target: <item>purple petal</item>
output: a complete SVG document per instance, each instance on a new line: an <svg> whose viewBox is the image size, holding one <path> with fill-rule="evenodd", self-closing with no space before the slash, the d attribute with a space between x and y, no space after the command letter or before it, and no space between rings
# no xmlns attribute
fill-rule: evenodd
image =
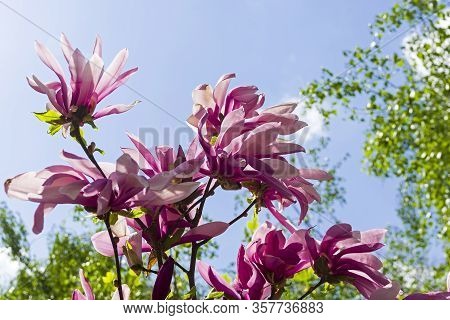
<svg viewBox="0 0 450 320"><path fill-rule="evenodd" d="M191 229L183 235L176 245L186 243L201 241L206 239L210 239L219 235L225 232L229 227L228 223L222 222L210 222Z"/></svg>
<svg viewBox="0 0 450 320"><path fill-rule="evenodd" d="M197 267L200 274L205 281L218 292L224 292L225 296L240 300L241 298L239 294L222 278L219 275L212 267L205 263L201 261L197 261Z"/></svg>
<svg viewBox="0 0 450 320"><path fill-rule="evenodd" d="M154 285L152 295L152 300L165 300L170 291L170 286L174 270L175 262L170 256L164 263L159 271L156 279Z"/></svg>

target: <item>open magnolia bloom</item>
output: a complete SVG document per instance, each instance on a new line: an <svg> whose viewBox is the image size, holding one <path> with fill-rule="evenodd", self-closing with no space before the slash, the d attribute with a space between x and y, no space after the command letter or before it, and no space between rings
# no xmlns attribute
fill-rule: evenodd
<svg viewBox="0 0 450 320"><path fill-rule="evenodd" d="M382 267L382 263L372 252L376 251L384 246L381 242L386 231L379 229L366 231L362 232L358 231L353 231L349 224L336 224L328 229L322 241L318 242L310 236L309 231L303 230L297 231L296 235L300 241L305 243L313 269L323 282L328 282L332 283L342 281L349 283L355 286L362 295L366 298L370 298L373 292L380 288L384 288L392 283L391 281L379 271Z"/></svg>
<svg viewBox="0 0 450 320"><path fill-rule="evenodd" d="M247 259L253 263L263 274L268 281L273 285L280 284L287 279L292 277L300 271L309 267L310 263L307 252L302 243L298 242L296 237L292 235L287 239L283 234L282 230L277 230L270 222L266 222L255 232L250 243L246 246L245 253Z"/></svg>
<svg viewBox="0 0 450 320"><path fill-rule="evenodd" d="M315 200L320 201L320 197L308 179L323 181L331 179L330 175L319 169L298 169L286 160L285 156L292 155L306 150L300 145L284 140L283 136L290 135L304 128L307 124L301 121L294 112L297 105L293 102L263 109L264 95L257 93L257 87L239 87L227 93L227 89L230 81L234 74L222 76L214 90L205 85L199 87L193 92L194 104L194 113L187 121L197 129L197 138L205 157L205 161L200 169L200 173L215 178L223 189L233 190L244 187L250 190L258 201L258 207L267 207L277 220L292 233L298 229L282 214L283 209L298 201L301 209L301 213L298 224L304 219L310 203Z"/></svg>
<svg viewBox="0 0 450 320"><path fill-rule="evenodd" d="M257 92L258 88L254 86L241 86L233 89L227 92L231 80L235 77L235 73L223 75L218 81L214 89L210 85L204 84L198 86L192 93L193 103L193 114L188 118L187 122L194 127L198 127L200 120L207 114L207 126L215 129L220 128L221 120L225 116L232 111L242 107L246 116L252 116L257 114L255 110L259 108L263 105L265 99L263 94Z"/></svg>
<svg viewBox="0 0 450 320"><path fill-rule="evenodd" d="M175 184L185 182L195 181L203 177L199 173L200 167L204 161L204 154L197 154L196 149L196 144L192 144L187 153L180 146L177 150L168 146L155 146L153 155L138 138L128 133L129 137L136 149L126 148L122 148L123 153L127 154L138 164L140 168L150 179L151 185L153 190L161 190L168 187L171 184Z"/></svg>
<svg viewBox="0 0 450 320"><path fill-rule="evenodd" d="M77 289L74 290L72 294L72 300L95 300L95 296L93 292L92 288L89 282L86 278L82 269L79 270L79 275L82 288L83 288L84 294L80 291ZM122 284L122 289L124 297L124 300L128 300L130 296L130 289L125 283L123 286ZM112 300L119 300L119 293L118 288L114 293L112 297Z"/></svg>
<svg viewBox="0 0 450 320"><path fill-rule="evenodd" d="M106 176L105 178L94 165L88 160L67 152L63 151L61 157L71 165L59 165L48 167L41 171L24 173L6 181L5 190L8 196L39 203L35 213L33 231L38 234L43 230L44 216L60 204L76 204L81 205L88 211L100 216L108 212L126 210L136 207L143 203L150 203L156 205L160 205L177 202L187 197L198 187L197 183L175 185L160 191L151 191L148 179L138 175L139 167L128 155L123 155L117 160L116 164L104 163L99 164Z"/></svg>
<svg viewBox="0 0 450 320"><path fill-rule="evenodd" d="M249 262L245 256L245 251L244 246L241 246L238 253L237 262L237 270L236 279L230 284L218 274L219 273L206 263L201 261L197 261L198 270L203 279L218 292L223 292L226 299L245 300L263 300L269 298L271 294L271 286L259 269Z"/></svg>
<svg viewBox="0 0 450 320"><path fill-rule="evenodd" d="M122 49L106 69L102 57L102 43L100 37L96 38L92 56L88 60L79 49L74 49L63 33L60 39L62 51L67 62L70 73L70 81L66 81L63 69L54 56L43 44L36 42L36 52L43 63L55 73L57 80L52 82L45 83L41 81L34 75L27 78L29 85L39 93L47 95L49 102L47 106L47 112L36 114L39 119L51 125L49 132L53 134L63 128L67 130L72 122L81 127L84 123L90 123L99 118L109 115L122 113L132 108L135 104L121 104L111 105L101 110L96 111L97 104L123 84L139 69L135 68L122 72L128 56L128 49Z"/></svg>

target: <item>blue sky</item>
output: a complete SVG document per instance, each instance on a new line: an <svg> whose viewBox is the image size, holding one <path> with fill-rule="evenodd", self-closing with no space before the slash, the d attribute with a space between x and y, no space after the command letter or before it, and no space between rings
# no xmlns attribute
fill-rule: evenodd
<svg viewBox="0 0 450 320"><path fill-rule="evenodd" d="M98 122L101 131L92 133L87 136L108 153L102 160L113 161L120 155L120 146L130 146L124 132L137 134L154 130L168 133L157 136L145 135L147 145L175 143L173 136L181 136L181 141L186 140L188 135L183 123L191 110L191 90L200 83L214 83L223 73L236 72L238 77L232 84L255 84L267 95L267 106L297 96L299 88L320 75L320 68L324 66L338 72L343 70L342 50L371 43L367 26L377 13L390 7L394 1L246 1L173 1L169 2L135 1L126 3L117 1L39 1L0 1L0 18L5 28L0 28L0 34L3 44L0 54L0 106L3 120L0 129L2 148L0 175L2 181L21 172L35 170L61 162L57 155L63 149L82 154L73 141L47 135L45 126L35 119L31 112L44 110L45 97L36 93L28 87L24 77L33 73L43 80L51 80L54 76L39 60L34 51L34 39L43 42L64 62L56 39L64 31L73 44L85 52L90 52L96 34L102 35L104 60L108 63L121 48L127 47L130 53L128 67L139 66L140 70L128 83L129 88L125 87L118 90L104 102L103 107L109 103L128 103L140 98L143 102L125 115L108 117ZM337 210L338 219L352 223L356 229L377 228L396 223L396 182L367 176L360 167L365 126L337 120L328 133L320 129L320 122L314 121L313 132L330 135L332 143L326 155L336 162L348 152L352 155L339 172L346 179L347 205ZM206 208L209 216L226 221L234 214L233 194L221 192ZM33 238L33 251L40 256L45 252L45 234L66 217L72 208L60 206L47 220L43 235ZM228 262L234 259L243 232L236 224L233 230L218 240L222 244L220 258ZM11 209L20 212L30 230L35 204L9 199L0 192L0 201L5 200ZM314 139L308 139L306 149L314 143ZM3 2L20 13L23 17L6 7Z"/></svg>

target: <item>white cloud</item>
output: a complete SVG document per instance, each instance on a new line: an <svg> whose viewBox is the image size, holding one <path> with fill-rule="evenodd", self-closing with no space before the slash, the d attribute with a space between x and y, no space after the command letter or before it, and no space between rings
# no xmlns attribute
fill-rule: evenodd
<svg viewBox="0 0 450 320"><path fill-rule="evenodd" d="M4 287L5 286L16 276L20 266L19 262L12 260L8 254L10 249L6 248L0 248L0 287Z"/></svg>

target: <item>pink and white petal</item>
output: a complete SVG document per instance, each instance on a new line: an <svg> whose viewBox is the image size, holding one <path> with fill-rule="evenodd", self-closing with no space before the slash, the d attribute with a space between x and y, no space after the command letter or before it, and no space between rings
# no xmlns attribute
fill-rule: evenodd
<svg viewBox="0 0 450 320"><path fill-rule="evenodd" d="M116 164L116 172L124 173L129 174L137 174L139 171L139 167L137 163L132 159L132 157L127 154L123 154L117 159Z"/></svg>
<svg viewBox="0 0 450 320"><path fill-rule="evenodd" d="M79 275L82 287L85 293L87 300L95 300L95 297L93 293L92 288L90 284L86 278L82 269L79 270Z"/></svg>
<svg viewBox="0 0 450 320"><path fill-rule="evenodd" d="M279 179L282 179L294 177L298 175L298 169L285 160L283 159L267 158L265 159L261 159L261 161L270 166L273 170L272 176Z"/></svg>
<svg viewBox="0 0 450 320"><path fill-rule="evenodd" d="M107 231L102 231L95 233L91 238L91 240L95 250L99 253L104 256L110 257L114 256L114 250L110 239ZM123 238L119 238L119 242L117 244L118 255L123 255L123 247L128 239L127 237L121 237Z"/></svg>
<svg viewBox="0 0 450 320"><path fill-rule="evenodd" d="M60 80L62 93L64 98L64 107L66 111L68 111L69 105L67 87L64 77L63 71L60 65L52 53L42 44L37 41L35 43L35 48L38 55L42 62L54 72Z"/></svg>
<svg viewBox="0 0 450 320"><path fill-rule="evenodd" d="M93 165L91 161L89 160L63 150L61 154L61 158L70 164L74 169L79 171L95 180L103 178L103 177L97 168Z"/></svg>
<svg viewBox="0 0 450 320"><path fill-rule="evenodd" d="M114 82L113 82L100 93L99 91L98 96L98 101L100 101L107 96L117 89L119 87L125 83L128 79L130 77L139 70L138 69L137 67L126 71L117 77Z"/></svg>
<svg viewBox="0 0 450 320"><path fill-rule="evenodd" d="M361 232L361 243L369 244L374 243L379 243L383 242L383 240L387 231L386 229L371 229L373 230L369 230Z"/></svg>
<svg viewBox="0 0 450 320"><path fill-rule="evenodd" d="M143 157L154 171L158 171L160 169L154 157L151 153L140 140L139 138L129 133L127 133L128 136L138 151Z"/></svg>
<svg viewBox="0 0 450 320"><path fill-rule="evenodd" d="M130 233L127 223L127 221L124 217L120 216L119 217L117 221L114 225L111 226L111 229L114 235L119 238L128 236Z"/></svg>
<svg viewBox="0 0 450 320"><path fill-rule="evenodd" d="M218 222L212 222L201 225L197 227L193 228L184 234L176 244L176 245L180 244L193 242L200 241L213 238L225 232L229 227L228 223L222 222L216 221Z"/></svg>
<svg viewBox="0 0 450 320"><path fill-rule="evenodd" d="M32 229L33 233L38 234L42 232L44 225L44 217L53 210L56 206L56 204L46 203L40 203L37 208L34 215L34 223Z"/></svg>
<svg viewBox="0 0 450 320"><path fill-rule="evenodd" d="M318 169L311 168L308 168L304 169L299 169L298 171L301 177L305 179L317 180L322 181L331 180L333 177L325 171Z"/></svg>
<svg viewBox="0 0 450 320"><path fill-rule="evenodd" d="M218 292L224 292L225 296L233 298L239 300L242 298L241 297L236 290L229 285L212 267L205 263L201 261L197 261L197 267L200 274L205 281Z"/></svg>
<svg viewBox="0 0 450 320"><path fill-rule="evenodd" d="M183 200L189 196L199 187L200 183L194 182L187 182L185 183L169 186L165 189L160 191L155 191L147 190L147 193L143 195L143 199L139 199L139 202L150 205L161 205L172 204Z"/></svg>
<svg viewBox="0 0 450 320"><path fill-rule="evenodd" d="M108 180L104 188L100 192L98 195L97 202L97 210L96 212L98 216L100 216L107 213L110 209L110 204L113 192L112 185L112 181Z"/></svg>
<svg viewBox="0 0 450 320"><path fill-rule="evenodd" d="M131 292L131 291L128 285L124 284L122 286L122 291L124 300L129 300ZM119 291L117 288L112 297L112 300L120 300L120 296Z"/></svg>
<svg viewBox="0 0 450 320"><path fill-rule="evenodd" d="M46 180L38 178L36 172L27 172L10 179L7 179L4 184L4 188L5 192L9 197L16 198L22 200L29 200L29 194L36 194L40 191L43 184Z"/></svg>
<svg viewBox="0 0 450 320"><path fill-rule="evenodd" d="M95 40L93 52L94 55L99 55L97 56L102 57L102 41L100 36L98 35L97 35Z"/></svg>
<svg viewBox="0 0 450 320"><path fill-rule="evenodd" d="M194 104L194 110L193 114L196 115L199 110L204 108L199 108L195 106L201 106L205 108L210 108L214 107L215 103L213 96L213 92L211 87L210 86L205 84L206 85L201 85L194 89L192 93L192 97Z"/></svg>
<svg viewBox="0 0 450 320"><path fill-rule="evenodd" d="M86 296L85 296L77 289L75 289L72 294L72 300L87 300Z"/></svg>
<svg viewBox="0 0 450 320"><path fill-rule="evenodd" d="M295 233L297 230L292 222L289 221L289 219L279 212L275 207L271 201L266 201L266 203L265 203L268 209L275 218L291 233Z"/></svg>
<svg viewBox="0 0 450 320"><path fill-rule="evenodd" d="M93 116L94 119L98 119L108 115L119 114L126 112L133 108L140 101L136 101L130 104L121 104L111 105L100 110L94 113Z"/></svg>
<svg viewBox="0 0 450 320"><path fill-rule="evenodd" d="M97 86L96 91L99 95L112 83L113 83L118 76L122 70L125 64L128 57L128 49L122 49L115 57L104 73L103 76Z"/></svg>
<svg viewBox="0 0 450 320"><path fill-rule="evenodd" d="M262 113L282 114L292 113L296 108L298 104L296 103L285 103L287 104L282 104L278 105L265 109Z"/></svg>
<svg viewBox="0 0 450 320"><path fill-rule="evenodd" d="M398 282L392 282L391 284L382 288L380 288L371 293L369 300L396 300L401 288Z"/></svg>
<svg viewBox="0 0 450 320"><path fill-rule="evenodd" d="M226 74L221 77L218 81L214 90L213 95L215 101L219 108L222 108L224 104L226 97L227 92L231 79L235 78L235 74L233 73L229 73L231 74Z"/></svg>

